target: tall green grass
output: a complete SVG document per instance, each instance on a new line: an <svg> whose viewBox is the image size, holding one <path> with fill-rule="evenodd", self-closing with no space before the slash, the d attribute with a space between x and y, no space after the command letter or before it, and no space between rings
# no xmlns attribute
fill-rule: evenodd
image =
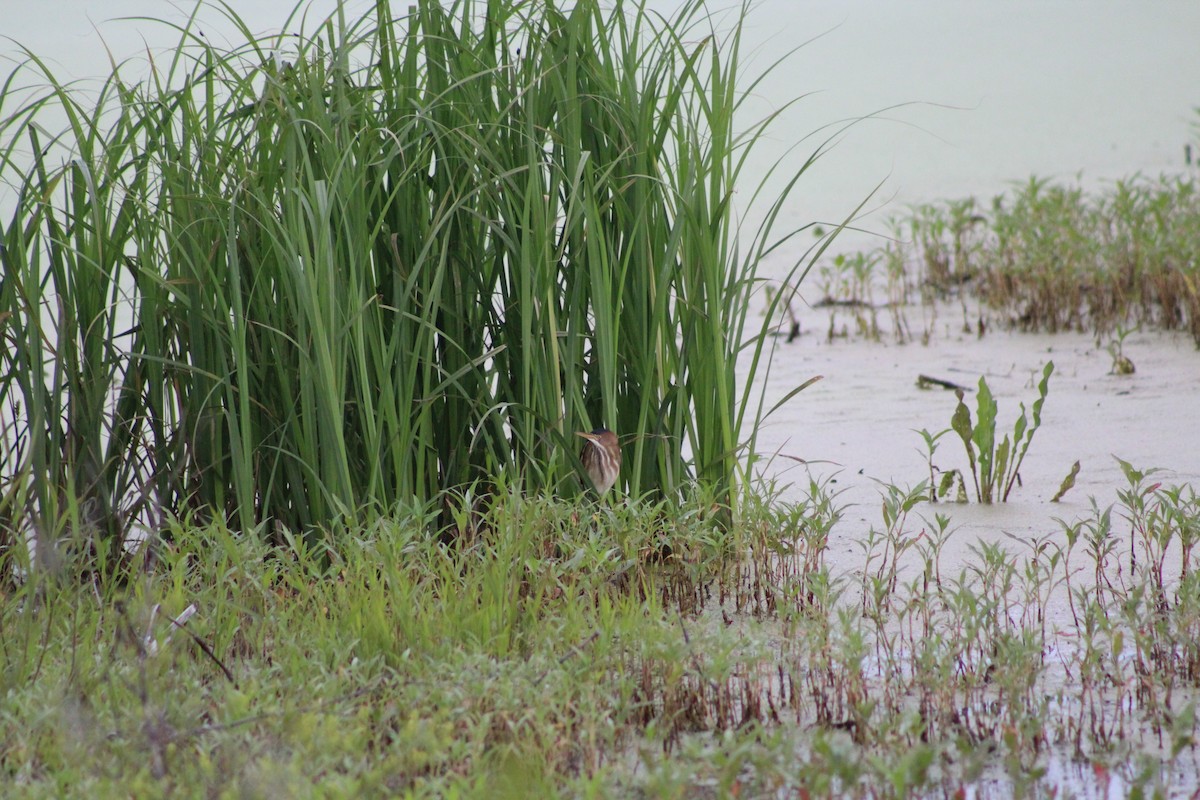
<svg viewBox="0 0 1200 800"><path fill-rule="evenodd" d="M741 474L739 438L746 415L760 412L733 368L746 347L757 370L766 337L745 325L757 262L770 247L766 228L738 247L731 198L744 158L763 128L739 136L733 122L746 87L739 74L740 17L726 32L713 29L702 0L688 0L667 20L637 2L421 1L399 16L382 0L362 19L329 18L309 34L256 37L227 3L219 7L246 40L232 49L215 48L192 19L179 27L179 48L144 82L130 83L115 69L95 98L63 85L34 54L26 65L48 88L29 99L7 86L0 95L0 178L15 194L15 212L2 226L0 402L9 421L2 434L4 529L76 534L112 556L132 525L154 526L162 513L222 517L268 536L326 526L346 513L428 505L451 491L487 494L497 482L534 492L579 492L576 431L604 424L622 434L625 490L672 500L696 480L732 510ZM38 121L48 112L65 113L69 126L50 143ZM283 30L301 26L298 8Z"/></svg>

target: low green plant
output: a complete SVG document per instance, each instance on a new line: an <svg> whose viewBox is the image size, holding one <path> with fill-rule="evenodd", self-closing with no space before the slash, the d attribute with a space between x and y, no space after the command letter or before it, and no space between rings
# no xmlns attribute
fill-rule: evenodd
<svg viewBox="0 0 1200 800"><path fill-rule="evenodd" d="M948 497L954 489L958 487L955 497L955 502L966 502L965 487L961 472L957 469L942 471L934 463L934 456L938 448L940 439L953 431L949 427L933 434L925 428L915 431L920 435L925 446L924 455L929 475L926 484L928 488L928 500L935 503ZM941 477L936 476L940 471Z"/></svg>
<svg viewBox="0 0 1200 800"><path fill-rule="evenodd" d="M951 427L963 442L978 502L989 504L997 501L1006 502L1013 487L1019 480L1019 470L1033 437L1041 423L1041 411L1048 393L1048 382L1055 366L1051 360L1045 366L1038 387L1039 396L1032 404L1031 414L1027 415L1024 403L1020 405L1020 414L1014 424L1011 437L1007 434L997 440L997 418L998 406L984 376L980 378L978 387L976 421L972 421L971 413L964 401L964 392L956 389L957 404L951 420Z"/></svg>
<svg viewBox="0 0 1200 800"><path fill-rule="evenodd" d="M1059 488L1055 495L1051 498L1051 502L1059 502L1068 491L1073 488L1081 467L1081 462L1076 459L1070 470L1061 483Z"/></svg>
<svg viewBox="0 0 1200 800"><path fill-rule="evenodd" d="M1090 330L1100 336L1139 325L1187 332L1200 343L1200 186L1194 174L1151 179L1135 175L1096 192L1086 192L1079 186L1032 177L984 204L971 199L916 206L888 222L893 237L876 251L887 263L890 297L907 300L909 286L919 286L923 307L934 314L938 303L951 298L976 299L997 318L997 323L1034 331ZM904 321L897 317L897 337Z"/></svg>
<svg viewBox="0 0 1200 800"><path fill-rule="evenodd" d="M1136 368L1133 362L1124 352L1123 346L1125 339L1138 327L1128 328L1118 323L1115 335L1105 347L1112 360L1112 366L1109 374L1120 375L1130 375L1136 373Z"/></svg>
<svg viewBox="0 0 1200 800"><path fill-rule="evenodd" d="M1200 677L1200 576L1194 569L1200 502L1190 487L1165 488L1155 472L1120 463L1129 481L1112 502L1050 532L947 547L953 528L948 515L913 516L928 488L885 486L871 546L849 559L836 483L814 479L795 503L749 505L726 537L714 520L711 495L693 495L682 503L595 503L538 497L500 486L485 504L469 493L450 498L451 513L431 504L385 518L346 519L318 538L242 536L228 524L168 521L172 539L127 586L62 581L46 571L28 571L0 602L0 689L4 694L0 779L13 797L262 795L265 782L292 795L474 797L531 786L541 795L678 797L702 794L880 797L1046 795L1062 789L1059 767L1083 757L1125 776L1131 769L1194 789L1195 688ZM424 532L441 515L462 532L437 541ZM1092 794L1086 775L1072 788Z"/></svg>

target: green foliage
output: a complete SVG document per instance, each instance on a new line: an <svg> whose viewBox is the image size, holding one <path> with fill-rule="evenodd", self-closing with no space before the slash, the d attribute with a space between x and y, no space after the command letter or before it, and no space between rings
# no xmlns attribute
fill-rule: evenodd
<svg viewBox="0 0 1200 800"><path fill-rule="evenodd" d="M439 507L414 508L388 519L345 520L319 536L273 545L223 524L171 523L154 565L123 585L70 581L44 570L7 589L0 607L1 778L13 797L140 795L489 796L533 782L541 795L681 797L705 793L895 798L995 789L996 795L1049 793L1080 751L1118 773L1194 788L1195 687L1200 675L1200 573L1194 569L1200 502L1191 487L1164 487L1155 472L1120 463L1129 481L1113 503L1044 536L969 543L960 561L949 516L910 520L927 487L884 486L880 519L858 561L841 555L844 518L832 482L812 482L800 502L753 504L724 531L703 494L676 504L567 502L500 490L482 508L470 493L448 499L459 530L452 545L425 534ZM1071 784L1081 792L1093 789L1085 774Z"/></svg>
<svg viewBox="0 0 1200 800"><path fill-rule="evenodd" d="M1076 459L1070 470L1061 483L1059 488L1055 494L1051 499L1051 502L1059 502L1064 495L1072 488L1074 487L1076 478L1080 472L1081 462Z"/></svg>
<svg viewBox="0 0 1200 800"><path fill-rule="evenodd" d="M1123 345L1125 340L1135 329L1130 329L1118 324L1115 337L1105 347L1112 360L1112 367L1109 374L1120 375L1130 375L1136 373L1136 367L1130 358L1125 354Z"/></svg>
<svg viewBox="0 0 1200 800"><path fill-rule="evenodd" d="M973 296L999 315L997 323L1035 331L1091 330L1099 337L1140 326L1187 332L1200 344L1200 186L1192 174L1152 178L1136 175L1090 193L1077 186L1033 177L985 203L972 198L916 206L889 222L894 236L878 250L844 259L882 257L889 275L889 302L896 306L912 301L911 293L919 290L918 300L930 306L949 297ZM907 338L906 320L898 313L893 333L902 340Z"/></svg>
<svg viewBox="0 0 1200 800"><path fill-rule="evenodd" d="M128 84L116 68L93 98L60 83L35 54L23 66L50 88L31 99L0 93L0 176L14 194L14 213L0 229L0 393L4 531L61 526L114 556L133 527L155 527L162 511L226 518L269 536L316 529L363 508L381 512L500 480L528 491L578 491L575 432L604 424L624 435L623 487L631 494L676 499L692 479L712 489L722 507L733 508L739 476L739 431L755 407L749 394L766 336L744 330L756 264L770 245L765 227L739 261L730 197L761 126L742 136L732 129L741 94L738 52L740 25L714 36L702 0L688 0L667 20L637 2L525 3L421 0L400 16L383 0L357 21L338 14L296 37L298 7L277 37L256 38L228 4L221 7L246 40L226 51L211 44L194 17L180 28L179 47L143 84ZM40 119L49 112L66 114L68 129L47 142ZM753 361L749 376L734 373L744 351Z"/></svg>
<svg viewBox="0 0 1200 800"><path fill-rule="evenodd" d="M982 503L1005 502L1019 476L1019 470L1033 437L1041 422L1041 411L1048 392L1048 382L1054 368L1052 360L1045 365L1038 387L1039 396L1032 405L1031 422L1024 403L1020 404L1020 414L1014 424L1011 439L1007 433L998 442L996 431L998 406L984 377L979 378L976 419L973 423L962 389L956 390L958 401L951 419L951 428L962 440L968 459L968 468L973 480L977 500Z"/></svg>

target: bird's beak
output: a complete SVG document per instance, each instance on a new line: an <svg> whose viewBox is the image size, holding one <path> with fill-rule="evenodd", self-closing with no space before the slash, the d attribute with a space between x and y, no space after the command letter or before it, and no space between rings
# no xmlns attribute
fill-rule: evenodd
<svg viewBox="0 0 1200 800"><path fill-rule="evenodd" d="M576 435L586 439L590 441L595 442L598 440L598 436L594 434L590 433L580 432L576 432Z"/></svg>

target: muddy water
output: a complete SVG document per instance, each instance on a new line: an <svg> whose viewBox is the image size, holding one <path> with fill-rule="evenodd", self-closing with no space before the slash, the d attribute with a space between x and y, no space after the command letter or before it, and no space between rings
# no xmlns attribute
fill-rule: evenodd
<svg viewBox="0 0 1200 800"><path fill-rule="evenodd" d="M745 176L748 184L794 146L793 167L831 134L837 144L804 178L784 221L839 220L883 181L870 209L970 194L988 195L1032 174L1068 177L1082 171L1087 182L1179 169L1199 101L1200 59L1196 57L1195 31L1200 30L1200 4L1189 0L1109 0L1084 4L1035 0L912 0L900 4L871 0L756 0L748 17L743 52L753 73L799 46L793 57L757 88L745 119L783 107L792 97L806 96L782 116ZM109 55L144 73L148 53L160 61L179 36L165 25L119 18L150 16L181 25L192 5L175 6L162 0L56 0L51 14L44 3L2 0L0 58L21 59L18 42L44 58L63 79L90 79L108 72ZM233 5L252 31L299 30L300 19L285 22L294 0L260 0ZM237 39L230 24L216 7L200 9L197 29L217 44ZM717 36L728 30L741 0L709 0ZM336 8L335 0L317 0L307 6L308 30ZM352 0L344 5L349 20L371 9L372 2ZM838 135L839 120L878 115ZM668 14L680 0L649 0L650 7ZM869 218L867 226L878 228L882 212Z"/></svg>
<svg viewBox="0 0 1200 800"><path fill-rule="evenodd" d="M957 401L952 391L920 389L916 377L923 374L973 388L984 376L999 405L998 432L1010 431L1021 403L1031 407L1044 364L1055 362L1041 423L1021 470L1022 485L1013 489L1010 502L992 506L939 504L937 510L950 515L955 525L966 532L1006 531L1022 536L1056 530L1055 517L1069 518L1090 512L1090 496L1107 505L1126 482L1117 457L1140 469L1157 468L1163 483L1200 485L1200 418L1195 401L1200 395L1200 353L1189 337L1137 332L1125 340L1124 351L1137 368L1133 375L1113 375L1111 355L1089 335L1064 333L1049 335L1010 333L996 329L981 339L964 333L947 308L929 345L826 341L827 311L813 310L803 314L806 333L791 345L779 343L768 386L768 404L814 374L825 377L790 401L761 431L758 450L816 462L806 469L792 460L777 459L773 473L806 482L808 472L828 480L852 508L844 521L844 540L830 544L834 553L848 552L864 526L878 523L879 489L885 483L911 486L930 475L920 429L936 432L947 428ZM961 442L948 436L942 439L933 461L941 470L968 468ZM1059 503L1049 503L1076 459L1082 466L1074 488Z"/></svg>
<svg viewBox="0 0 1200 800"><path fill-rule="evenodd" d="M918 504L904 528L911 535L927 529L935 514L947 515L952 533L940 553L940 572L951 580L981 561L977 550L985 543L1000 544L1020 560L1030 556L1029 543L1036 539L1066 544L1062 524L1093 518L1093 498L1101 509L1118 502L1118 491L1129 487L1117 457L1140 469L1159 469L1148 483L1200 486L1200 419L1195 399L1200 393L1200 353L1189 337L1142 332L1126 338L1124 352L1137 368L1133 375L1112 375L1113 357L1093 337L1079 334L1031 335L994 330L982 338L962 332L962 311L943 306L934 317L928 309L908 308L909 324L932 333L927 344L828 339L829 310L805 309L801 312L803 335L791 345L779 343L767 389L767 406L815 374L825 377L794 398L761 430L757 451L775 456L763 473L793 485L784 496L802 500L810 478L823 482L846 510L830 538L825 562L853 585L865 567L863 544L872 529L883 531L881 504L887 484L911 487L929 476L929 459L918 430L937 432L947 428L957 400L952 392L919 388L917 375L927 375L973 388L984 375L999 405L998 434L1011 430L1020 403L1031 406L1044 364L1056 364L1042 417L1009 502L990 506L947 502ZM1066 743L1051 746L1038 760L1048 772L1038 787L1090 798L1126 797L1135 786L1137 758L1152 764L1164 756L1153 733L1131 731L1127 746L1132 758L1105 770L1077 760ZM1077 630L1064 583L1048 595L1045 612L1052 650L1046 657L1045 691L1049 697L1068 677L1061 664L1072 663ZM1172 765L1142 775L1170 788L1169 797L1188 797L1200 787L1195 752L1187 751ZM1014 788L998 757L967 787L968 797L1006 797ZM969 469L961 442L951 434L943 438L932 460L939 471ZM1058 503L1051 500L1075 461L1082 465L1074 488ZM921 574L916 552L901 560L901 583ZM771 629L746 616L743 630L771 638ZM1128 543L1130 526L1117 510L1114 532ZM1167 558L1168 580L1180 572L1178 547ZM854 329L852 313L840 309L836 324ZM1018 603L1008 610L1019 618L1023 612ZM1078 551L1076 565L1088 561ZM974 397L966 398L974 414Z"/></svg>
<svg viewBox="0 0 1200 800"><path fill-rule="evenodd" d="M870 0L760 0L747 21L747 52L754 53L754 65L765 65L800 44L794 56L762 85L754 111L779 108L785 100L802 93L808 96L785 112L749 172L762 172L788 147L799 143L795 156L805 157L831 134L835 146L806 174L785 214L784 222L839 221L879 185L862 226L881 231L884 217L907 204L972 195L988 197L1033 174L1070 180L1079 174L1085 186L1096 186L1140 171L1151 175L1183 169L1184 143L1197 140L1200 69L1192 32L1200 29L1200 3L1047 3L1036 0L966 3L948 0L883 3ZM837 121L875 115L839 133ZM856 246L870 238L852 233L846 240Z"/></svg>
<svg viewBox="0 0 1200 800"><path fill-rule="evenodd" d="M1098 185L1140 172L1151 175L1184 170L1184 145L1190 141L1199 159L1200 58L1195 56L1194 32L1200 29L1200 3L1183 0L1046 3L1041 0L911 0L902 4L863 0L756 0L746 20L742 52L745 77L756 73L795 50L746 100L741 126L785 109L748 160L737 199L745 235L756 229L765 209L750 203L753 186L782 160L765 196L775 196L789 175L817 150L824 152L804 175L780 217L778 228L787 231L813 222L840 223L865 199L863 213L838 246L853 250L878 244L888 217L910 204L973 195L989 197L1034 174ZM146 75L151 56L163 70L179 35L166 25L122 18L154 16L180 26L188 16L163 0L60 0L51 15L38 3L0 0L2 24L0 75L23 57L18 43L44 58L59 77L96 89L112 58L126 63L126 77ZM262 0L234 5L252 32L309 30L336 8L335 0L316 0L305 7L309 22L288 18L293 0ZM200 9L196 29L218 45L241 41L217 7ZM777 251L765 266L765 273L782 277L813 241L803 236ZM740 0L709 0L713 31L725 37L742 5ZM348 20L367 12L374 3L357 0L344 4ZM646 0L651 9L669 15L681 0ZM710 30L702 25L684 37L699 43Z"/></svg>

